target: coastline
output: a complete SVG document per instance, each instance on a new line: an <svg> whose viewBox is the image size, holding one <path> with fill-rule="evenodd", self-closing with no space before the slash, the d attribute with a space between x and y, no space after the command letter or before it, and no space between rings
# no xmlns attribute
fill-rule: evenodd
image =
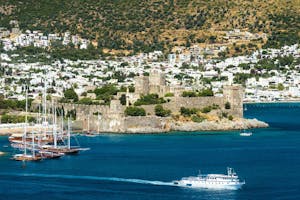
<svg viewBox="0 0 300 200"><path fill-rule="evenodd" d="M238 119L233 121L227 120L223 120L219 122L204 122L198 123L192 122L176 125L172 127L173 132L174 131L220 131L239 130L257 128L266 128L270 126L267 123L260 121L256 119L247 119L241 118L243 119Z"/></svg>
<svg viewBox="0 0 300 200"><path fill-rule="evenodd" d="M124 132L117 132L123 134L146 134L165 133L169 133L177 131L189 132L202 131L204 132L209 131L222 131L239 130L257 128L266 128L270 126L266 123L256 119L252 119L238 118L240 119L230 120L226 119L219 121L205 121L200 123L192 122L185 122L173 121L169 119L162 119L161 127L149 127L151 126L145 127L135 127L129 128Z"/></svg>
<svg viewBox="0 0 300 200"><path fill-rule="evenodd" d="M275 104L279 103L277 104L290 103L300 103L300 99L298 100L292 100L276 101L267 101L251 102L243 102L244 105L251 104Z"/></svg>
<svg viewBox="0 0 300 200"><path fill-rule="evenodd" d="M170 133L178 131L187 132L193 132L198 131L202 132L215 131L222 131L239 130L257 128L266 128L270 126L266 123L255 119L248 119L242 118L236 119L231 121L231 120L226 119L219 121L206 121L198 123L194 122L184 122L174 121L169 118L154 117L162 123L158 126L141 126L131 127L126 130L122 131L121 130L117 131L102 131L98 133L93 133L93 135L96 135L104 133L121 134L153 134ZM7 136L13 133L19 133L23 132L19 129L14 130L10 128L10 132L4 131L0 131L0 136ZM80 134L86 132L80 129L72 131Z"/></svg>

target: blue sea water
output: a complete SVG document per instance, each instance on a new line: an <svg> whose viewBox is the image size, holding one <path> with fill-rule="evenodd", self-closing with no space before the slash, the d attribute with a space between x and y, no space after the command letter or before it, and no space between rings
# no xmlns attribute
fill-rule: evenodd
<svg viewBox="0 0 300 200"><path fill-rule="evenodd" d="M98 199L130 199L134 200L141 199L159 199L163 200L186 199L207 199L211 200L220 199L300 199L300 104L294 103L287 104L248 104L244 115L249 118L256 118L270 123L270 128L252 130L254 134L250 137L239 137L239 131L217 132L202 132L184 133L180 132L166 134L126 135L104 135L93 137L78 136L81 146L92 148L75 156L66 156L58 160L44 160L40 162L27 163L24 169L21 163L9 159L15 151L8 146L7 137L0 137L0 150L8 153L0 158L0 199L28 199L32 200L63 199L81 200ZM226 173L226 166L233 167L241 178L246 179L246 185L240 190L234 191L200 190L170 186L169 182L186 176L197 175L200 168L202 173Z"/></svg>

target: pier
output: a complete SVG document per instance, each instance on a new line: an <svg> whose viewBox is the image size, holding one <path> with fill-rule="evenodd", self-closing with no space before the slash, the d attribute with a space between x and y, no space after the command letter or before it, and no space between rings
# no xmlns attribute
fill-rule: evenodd
<svg viewBox="0 0 300 200"><path fill-rule="evenodd" d="M7 123L9 124L0 124L0 135L9 135L19 133L23 133L24 131L24 127L26 124L24 123L19 123L13 124ZM41 125L37 124L32 125L28 124L27 124L27 128L28 132L37 131L40 129L41 129ZM50 127L47 127L47 131L51 130L52 128L52 126L48 126Z"/></svg>

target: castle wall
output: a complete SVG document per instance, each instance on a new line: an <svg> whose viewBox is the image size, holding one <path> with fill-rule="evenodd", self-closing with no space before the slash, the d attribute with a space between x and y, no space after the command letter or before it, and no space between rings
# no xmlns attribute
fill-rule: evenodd
<svg viewBox="0 0 300 200"><path fill-rule="evenodd" d="M167 109L171 110L173 114L179 113L181 107L190 108L198 108L200 109L210 105L216 104L220 106L222 108L224 108L224 101L223 97L169 97L165 99L170 99L170 102L168 102L161 105L166 109ZM154 109L155 105L144 105L140 106L143 107L145 109L146 113L151 115L155 115Z"/></svg>
<svg viewBox="0 0 300 200"><path fill-rule="evenodd" d="M74 104L64 103L58 104L59 107L63 107L66 113L67 111L76 110L76 121L78 121L78 124L81 124L83 130L88 131L88 128L90 131L111 132L120 132L124 131L124 114L125 106L122 106L119 102L119 100L112 100L110 106L104 105L90 105ZM100 113L99 116L95 113Z"/></svg>
<svg viewBox="0 0 300 200"><path fill-rule="evenodd" d="M126 117L125 120L124 126L126 130L125 132L141 132L139 133L148 132L154 132L163 130L167 128L166 118L160 118L153 116L147 116L143 117L137 116L135 117Z"/></svg>
<svg viewBox="0 0 300 200"><path fill-rule="evenodd" d="M157 94L161 97L164 97L165 94L170 92L170 87L168 86L152 85L149 85L149 93L152 94Z"/></svg>

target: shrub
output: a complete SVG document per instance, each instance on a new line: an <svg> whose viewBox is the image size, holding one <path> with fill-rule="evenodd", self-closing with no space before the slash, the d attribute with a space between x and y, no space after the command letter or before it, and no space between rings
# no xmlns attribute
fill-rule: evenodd
<svg viewBox="0 0 300 200"><path fill-rule="evenodd" d="M203 113L209 113L212 109L212 107L210 106L208 106L201 109L202 114Z"/></svg>
<svg viewBox="0 0 300 200"><path fill-rule="evenodd" d="M140 99L139 99L133 104L136 106L144 105L159 104L164 103L167 101L162 98L158 98L160 97L156 94L150 94L146 95L141 95Z"/></svg>
<svg viewBox="0 0 300 200"><path fill-rule="evenodd" d="M25 110L26 101L24 100L18 101L20 100L14 100L8 99L6 100L2 98L0 98L0 109L12 109L21 110ZM32 107L31 106L32 101L33 101L32 99L28 99L28 108Z"/></svg>
<svg viewBox="0 0 300 200"><path fill-rule="evenodd" d="M74 101L72 102L77 102L78 100L78 96L76 92L75 92L73 88L71 88L66 90L65 89L64 95L65 99L70 100Z"/></svg>
<svg viewBox="0 0 300 200"><path fill-rule="evenodd" d="M205 118L195 115L193 115L192 118L191 118L193 122L195 122L199 123L205 120Z"/></svg>
<svg viewBox="0 0 300 200"><path fill-rule="evenodd" d="M229 113L223 112L221 114L222 119L223 118L227 118L228 114Z"/></svg>
<svg viewBox="0 0 300 200"><path fill-rule="evenodd" d="M97 99L100 99L105 101L105 103L109 103L112 98L112 96L117 94L118 90L115 85L109 84L107 84L100 88L96 88L94 91L95 95L96 93Z"/></svg>
<svg viewBox="0 0 300 200"><path fill-rule="evenodd" d="M93 103L92 99L90 98L83 98L77 102L79 104L92 105Z"/></svg>
<svg viewBox="0 0 300 200"><path fill-rule="evenodd" d="M127 107L125 111L125 115L128 116L145 116L146 114L145 110L142 108L138 107L134 107L130 106L132 107Z"/></svg>
<svg viewBox="0 0 300 200"><path fill-rule="evenodd" d="M198 96L203 96L201 97L206 96L214 96L212 89L204 89L198 93Z"/></svg>
<svg viewBox="0 0 300 200"><path fill-rule="evenodd" d="M197 95L197 93L192 91L185 91L182 93L182 97L196 97Z"/></svg>
<svg viewBox="0 0 300 200"><path fill-rule="evenodd" d="M155 108L155 114L156 116L165 117L170 116L171 112L171 110L164 109L162 105L156 105Z"/></svg>
<svg viewBox="0 0 300 200"><path fill-rule="evenodd" d="M174 93L167 93L166 92L165 97L173 97L174 95Z"/></svg>
<svg viewBox="0 0 300 200"><path fill-rule="evenodd" d="M122 105L126 105L126 95L124 94L122 94L120 98L119 97L120 102Z"/></svg>
<svg viewBox="0 0 300 200"><path fill-rule="evenodd" d="M1 116L1 122L4 123L21 123L25 122L25 116L11 115L9 115L5 114ZM28 122L34 122L35 120L35 118L30 116L27 117Z"/></svg>
<svg viewBox="0 0 300 200"><path fill-rule="evenodd" d="M204 89L198 92L190 91L184 91L182 94L183 97L201 97L210 96L214 96L213 91L210 89Z"/></svg>
<svg viewBox="0 0 300 200"><path fill-rule="evenodd" d="M181 115L186 116L190 116L191 114L189 109L184 107L181 107L180 110Z"/></svg>
<svg viewBox="0 0 300 200"><path fill-rule="evenodd" d="M233 116L231 115L229 115L228 118L229 120L233 120Z"/></svg>
<svg viewBox="0 0 300 200"><path fill-rule="evenodd" d="M186 116L191 116L192 114L196 114L198 111L199 110L195 108L189 109L190 108L181 107L180 110L181 115Z"/></svg>
<svg viewBox="0 0 300 200"><path fill-rule="evenodd" d="M217 104L213 104L212 107L212 109L219 109L221 107Z"/></svg>
<svg viewBox="0 0 300 200"><path fill-rule="evenodd" d="M282 83L280 83L277 85L277 89L281 91L285 89L285 88Z"/></svg>
<svg viewBox="0 0 300 200"><path fill-rule="evenodd" d="M226 102L225 105L225 109L231 109L231 104L228 102Z"/></svg>

